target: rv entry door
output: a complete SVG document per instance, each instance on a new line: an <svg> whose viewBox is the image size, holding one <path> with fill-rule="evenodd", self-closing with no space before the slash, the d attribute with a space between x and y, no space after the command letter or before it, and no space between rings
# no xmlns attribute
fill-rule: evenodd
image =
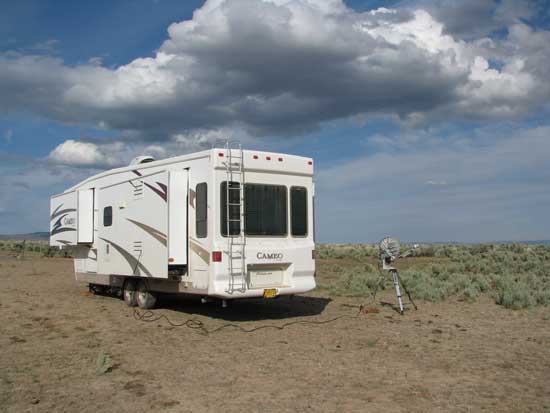
<svg viewBox="0 0 550 413"><path fill-rule="evenodd" d="M187 226L188 206L187 198L188 196L188 170L183 170L179 171L169 171L168 184L168 265L187 265L187 256L188 242L187 238L188 230Z"/></svg>

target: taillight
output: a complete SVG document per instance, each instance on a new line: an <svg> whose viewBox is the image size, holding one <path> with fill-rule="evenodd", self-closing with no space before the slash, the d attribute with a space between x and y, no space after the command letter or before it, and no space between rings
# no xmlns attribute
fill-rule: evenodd
<svg viewBox="0 0 550 413"><path fill-rule="evenodd" d="M215 262L222 262L222 252L220 251L213 251L212 254L212 261Z"/></svg>
<svg viewBox="0 0 550 413"><path fill-rule="evenodd" d="M314 250L312 250L312 259L315 259L316 257L316 251Z"/></svg>

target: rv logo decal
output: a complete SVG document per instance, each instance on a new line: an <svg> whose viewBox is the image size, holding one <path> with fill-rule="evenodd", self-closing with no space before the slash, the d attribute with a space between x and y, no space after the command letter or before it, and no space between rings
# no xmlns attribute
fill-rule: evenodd
<svg viewBox="0 0 550 413"><path fill-rule="evenodd" d="M67 215L71 212L77 211L73 208L61 209L64 204L60 204L53 212L51 215L51 220L55 219L55 218L59 217L53 225L50 234L52 236L62 232L72 231L76 231L76 228L69 227L65 227L62 225L69 225L71 226L76 224L75 218L68 218Z"/></svg>
<svg viewBox="0 0 550 413"><path fill-rule="evenodd" d="M65 216L63 219L63 225L68 225L72 226L76 224L76 219L74 218L70 218Z"/></svg>
<svg viewBox="0 0 550 413"><path fill-rule="evenodd" d="M283 254L281 253L270 253L258 252L257 255L257 259L264 259L281 261L283 258Z"/></svg>

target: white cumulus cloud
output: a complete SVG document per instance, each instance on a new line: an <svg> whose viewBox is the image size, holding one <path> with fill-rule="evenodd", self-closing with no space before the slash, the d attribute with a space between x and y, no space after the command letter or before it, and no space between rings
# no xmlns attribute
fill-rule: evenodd
<svg viewBox="0 0 550 413"><path fill-rule="evenodd" d="M296 135L318 128L323 122L359 115L388 115L416 125L452 120L513 119L537 112L550 96L549 81L550 32L532 29L516 17L529 12L505 2L488 5L487 18L499 19L498 27L506 24L510 33L504 38L479 37L465 40L449 28L449 18L438 9L427 7L382 9L360 12L350 9L341 0L209 0L188 20L172 24L168 29L168 37L153 57L140 58L116 68L105 68L97 58L84 65L68 66L56 58L16 53L0 55L0 112L27 111L59 121L87 123L104 129L119 130L147 139L166 140L198 130L239 127L254 135ZM471 13L470 9L459 9L457 13Z"/></svg>
<svg viewBox="0 0 550 413"><path fill-rule="evenodd" d="M100 146L90 142L77 141L70 139L57 146L54 150L51 151L48 158L53 163L79 167L108 166L112 166L117 164L117 160L111 155L101 150Z"/></svg>

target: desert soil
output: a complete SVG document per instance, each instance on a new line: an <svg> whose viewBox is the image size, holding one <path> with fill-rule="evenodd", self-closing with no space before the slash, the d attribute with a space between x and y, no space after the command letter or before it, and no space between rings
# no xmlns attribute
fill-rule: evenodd
<svg viewBox="0 0 550 413"><path fill-rule="evenodd" d="M237 301L224 309L217 303L202 304L194 297L164 297L153 316L165 315L171 322L180 324L189 319L200 320L208 331L231 322L247 329L265 325L279 326L297 320L327 320L343 315L350 315L328 324L293 324L281 330L269 328L246 334L232 326L208 335L201 330L172 326L164 319L148 323L135 319L133 312L118 298L91 295L85 286L74 282L71 259L15 258L0 256L0 411L111 412L278 411L370 411L374 412L479 411L550 411L550 308L515 311L504 309L487 297L474 304L453 301L437 304L418 302L418 311L410 310L402 317L389 306L360 299L333 297L320 290L291 299ZM100 354L109 354L111 368L102 374L98 369L97 361ZM359 315L357 306L363 303L380 311ZM378 297L383 301L394 302L394 296L388 290Z"/></svg>

